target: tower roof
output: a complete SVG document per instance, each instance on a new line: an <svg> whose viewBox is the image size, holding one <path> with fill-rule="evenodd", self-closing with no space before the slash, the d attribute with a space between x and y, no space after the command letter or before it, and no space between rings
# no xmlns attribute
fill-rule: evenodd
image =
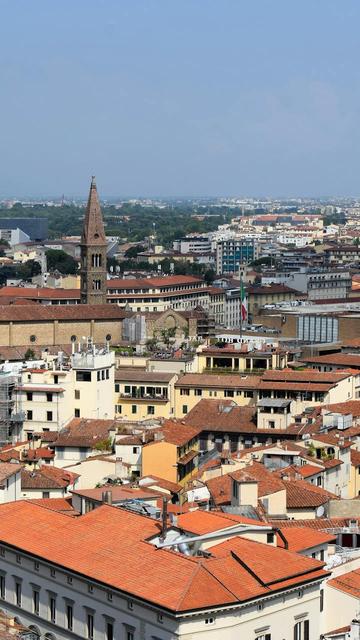
<svg viewBox="0 0 360 640"><path fill-rule="evenodd" d="M96 184L94 175L92 178L88 200L85 217L82 234L81 241L82 244L103 246L107 244L104 229L103 219L98 196Z"/></svg>

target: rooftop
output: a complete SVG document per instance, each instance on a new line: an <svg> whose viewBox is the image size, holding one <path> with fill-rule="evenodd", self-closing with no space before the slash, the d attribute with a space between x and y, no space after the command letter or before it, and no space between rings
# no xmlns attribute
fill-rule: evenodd
<svg viewBox="0 0 360 640"><path fill-rule="evenodd" d="M323 570L323 563L282 549L240 538L236 538L212 547L212 558L190 557L176 552L158 548L147 541L160 534L160 523L150 518L132 513L124 509L104 505L75 519L28 502L18 501L0 506L0 542L15 548L124 593L174 612L198 610L237 604L278 592L288 587L301 585L310 581L322 579L329 574ZM146 574L146 580L138 579Z"/></svg>

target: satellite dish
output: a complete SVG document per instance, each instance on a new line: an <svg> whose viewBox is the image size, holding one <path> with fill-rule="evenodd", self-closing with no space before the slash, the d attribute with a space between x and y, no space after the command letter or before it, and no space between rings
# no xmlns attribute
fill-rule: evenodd
<svg viewBox="0 0 360 640"><path fill-rule="evenodd" d="M316 510L316 517L323 517L325 513L325 509L323 505L320 505Z"/></svg>

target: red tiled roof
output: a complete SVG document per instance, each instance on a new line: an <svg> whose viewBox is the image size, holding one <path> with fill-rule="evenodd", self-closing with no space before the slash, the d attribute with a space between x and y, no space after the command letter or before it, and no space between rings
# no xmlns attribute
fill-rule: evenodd
<svg viewBox="0 0 360 640"><path fill-rule="evenodd" d="M360 452L356 450L352 449L350 451L351 460L351 464L355 467L360 467Z"/></svg>
<svg viewBox="0 0 360 640"><path fill-rule="evenodd" d="M75 479L79 477L78 475L56 467L46 465L34 470L21 469L21 485L22 489L64 489L73 483Z"/></svg>
<svg viewBox="0 0 360 640"><path fill-rule="evenodd" d="M175 385L176 388L187 387L208 387L220 389L229 388L239 389L237 388L255 389L257 388L261 377L251 375L247 376L238 375L230 375L202 374L185 374L179 378Z"/></svg>
<svg viewBox="0 0 360 640"><path fill-rule="evenodd" d="M108 290L115 289L122 290L137 289L152 289L156 288L178 286L190 284L202 284L204 279L193 276L177 275L172 276L148 278L127 279L115 278L108 280L106 284Z"/></svg>
<svg viewBox="0 0 360 640"><path fill-rule="evenodd" d="M80 289L64 289L58 288L36 287L24 287L6 286L1 288L0 289L0 299L4 296L9 296L13 298L43 299L80 299Z"/></svg>
<svg viewBox="0 0 360 640"><path fill-rule="evenodd" d="M304 527L298 527L294 526L293 528L285 528L282 534L287 540L289 550L296 552L305 550L327 543L332 543L336 542L336 537L334 534L330 534ZM277 545L284 548L284 543L280 535L277 533Z"/></svg>
<svg viewBox="0 0 360 640"><path fill-rule="evenodd" d="M266 468L262 463L253 462L252 464L248 465L243 469L230 473L231 477L238 482L255 481L258 483L258 497L262 497L280 491L284 491L285 487L283 482L274 474L266 469Z"/></svg>
<svg viewBox="0 0 360 640"><path fill-rule="evenodd" d="M102 499L104 491L111 491L113 502L120 502L128 500L134 500L138 499L142 500L149 499L156 499L161 494L156 491L141 487L133 487L129 485L102 485L104 486L87 489L73 489L71 493L90 499L97 502L102 502Z"/></svg>
<svg viewBox="0 0 360 640"><path fill-rule="evenodd" d="M48 448L44 447L40 447L36 449L29 449L25 451L23 456L25 460L31 460L48 459L52 459L54 456L54 451Z"/></svg>
<svg viewBox="0 0 360 640"><path fill-rule="evenodd" d="M0 306L0 322L37 322L53 320L120 320L133 314L117 306L108 304L100 305L73 304L67 305L41 305L35 304L21 306L16 305L4 306Z"/></svg>
<svg viewBox="0 0 360 640"><path fill-rule="evenodd" d="M311 484L303 480L289 480L283 482L286 492L286 505L288 509L307 508L314 508L322 505L326 503L331 499L338 499L338 496L329 492L322 488Z"/></svg>
<svg viewBox="0 0 360 640"><path fill-rule="evenodd" d="M4 462L0 463L0 487L4 486L5 479L6 480L13 475L19 472L22 468L18 463L9 463Z"/></svg>
<svg viewBox="0 0 360 640"><path fill-rule="evenodd" d="M72 505L71 498L35 498L26 500L30 502L47 509L68 515L79 515L75 511Z"/></svg>
<svg viewBox="0 0 360 640"><path fill-rule="evenodd" d="M357 569L341 575L331 579L327 583L327 585L348 594L353 597L360 599L360 569Z"/></svg>
<svg viewBox="0 0 360 640"><path fill-rule="evenodd" d="M96 419L74 418L67 425L67 426L59 432L59 436L52 446L57 447L82 447L93 448L98 442L108 439L110 430L116 430L117 424L115 420L107 419Z"/></svg>
<svg viewBox="0 0 360 640"><path fill-rule="evenodd" d="M326 383L335 383L349 376L348 373L339 371L327 372L320 372L309 369L298 371L290 369L283 369L281 370L268 370L261 376L262 381L293 382L313 382L321 384Z"/></svg>
<svg viewBox="0 0 360 640"><path fill-rule="evenodd" d="M230 400L223 400L201 399L195 406L186 416L183 421L187 424L195 426L202 430L219 431L224 432L229 431L240 432L252 432L257 430L255 419L256 411L255 407L242 406L236 405L234 401Z"/></svg>
<svg viewBox="0 0 360 640"><path fill-rule="evenodd" d="M186 444L190 441L198 436L201 430L201 429L195 426L191 426L182 422L177 422L168 420L164 422L164 423L158 431L164 436L164 440L169 443L179 446L182 446Z"/></svg>
<svg viewBox="0 0 360 640"><path fill-rule="evenodd" d="M352 367L360 368L360 354L338 353L328 354L310 357L306 358L302 358L302 361L313 364L324 364L341 366L344 368L354 368Z"/></svg>
<svg viewBox="0 0 360 640"><path fill-rule="evenodd" d="M290 586L299 586L308 582L322 579L329 574L322 569L324 563L281 549L240 538L236 538L212 548L213 558L195 558L171 551L157 548L147 540L159 535L160 523L153 519L135 514L123 509L104 505L78 518L71 518L26 502L19 501L0 506L0 541L11 546L111 587L171 611L186 611L207 609L211 607L231 605L271 594ZM141 580L138 576L146 576L146 580Z"/></svg>
<svg viewBox="0 0 360 640"><path fill-rule="evenodd" d="M177 493L182 490L182 485L175 483L154 475L150 475L144 476L139 479L140 486L147 487L159 486L162 489L167 490L173 493Z"/></svg>

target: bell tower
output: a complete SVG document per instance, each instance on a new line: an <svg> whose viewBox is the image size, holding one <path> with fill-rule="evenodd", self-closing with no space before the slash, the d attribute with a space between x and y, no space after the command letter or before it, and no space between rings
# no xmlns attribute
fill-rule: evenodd
<svg viewBox="0 0 360 640"><path fill-rule="evenodd" d="M106 304L107 300L106 275L107 275L106 260L107 241L105 236L103 220L94 176L93 175L91 183L80 245L81 251L81 303L88 304Z"/></svg>

